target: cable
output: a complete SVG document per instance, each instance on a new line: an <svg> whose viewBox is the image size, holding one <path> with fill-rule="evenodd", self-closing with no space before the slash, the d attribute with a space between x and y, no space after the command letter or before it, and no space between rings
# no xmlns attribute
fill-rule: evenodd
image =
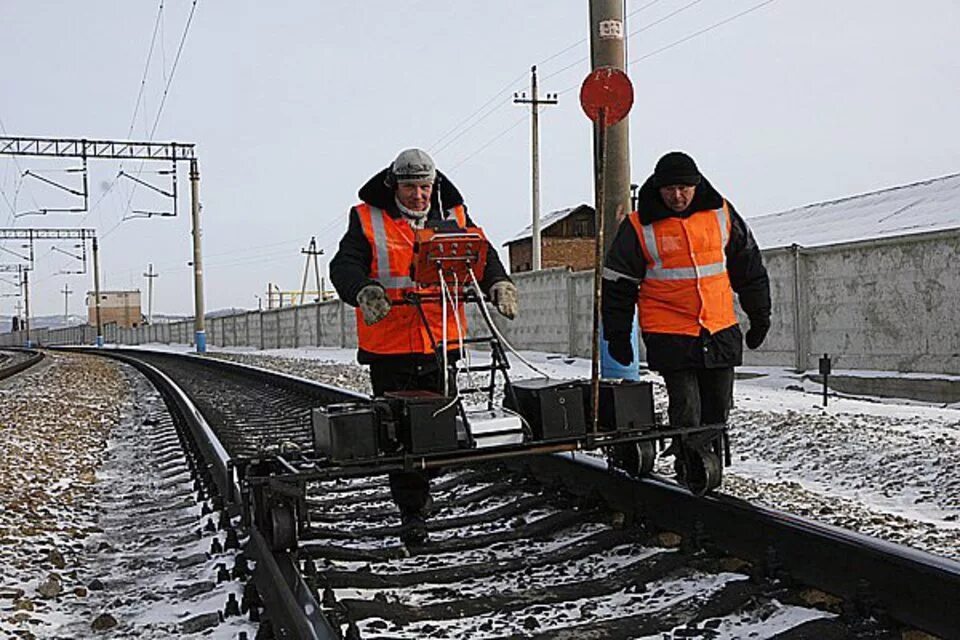
<svg viewBox="0 0 960 640"><path fill-rule="evenodd" d="M164 0L160 0L149 48L133 113L127 135L128 139L131 138L139 110L140 104L142 100L153 51L155 46L164 5Z"/></svg>
<svg viewBox="0 0 960 640"><path fill-rule="evenodd" d="M12 158L20 176L20 185L18 185L14 199L14 208L15 206L23 180L23 174L25 173L16 155L13 155ZM41 209L34 196L31 191L28 190L29 195L35 209ZM1 118L0 120L0 130L3 134L8 136L9 134ZM15 227L17 217L15 214L11 214L12 218L12 223Z"/></svg>
<svg viewBox="0 0 960 640"><path fill-rule="evenodd" d="M703 1L704 0L692 0L691 2L671 12L657 20L646 25L628 34L628 38L635 36L656 26L664 22ZM543 80L547 80L556 76L588 60L590 56L585 56L544 77Z"/></svg>
<svg viewBox="0 0 960 640"><path fill-rule="evenodd" d="M193 0L189 14L183 30L175 58L165 85L156 115L148 137L148 141L153 141L175 74L190 29L197 5L198 0ZM130 191L126 204L122 212L120 221L104 234L104 238L124 221L127 214L131 208L132 200L136 192L138 185L134 184ZM145 161L141 161L135 175L138 177L142 174ZM159 25L161 12L158 12L158 19L155 25L155 33ZM114 179L114 183L119 181L119 175Z"/></svg>
<svg viewBox="0 0 960 640"><path fill-rule="evenodd" d="M195 12L198 0L193 0L190 11L178 48L161 100L150 134L149 140L152 141L162 113L164 108L166 99L176 71Z"/></svg>
<svg viewBox="0 0 960 640"><path fill-rule="evenodd" d="M460 127L471 120L475 116L481 112L503 94L508 92L522 79L526 77L527 72L523 72L491 97L488 101L457 124L444 134L427 149L432 150Z"/></svg>
<svg viewBox="0 0 960 640"><path fill-rule="evenodd" d="M527 115L525 114L482 146L452 166L449 170L451 172L462 165L486 149L498 140L511 131L527 119Z"/></svg>
<svg viewBox="0 0 960 640"><path fill-rule="evenodd" d="M645 54L629 61L628 64L633 65L646 60L677 46L726 24L761 8L777 0L765 0L739 13L686 36L660 48ZM556 94L561 95L580 87L579 83L560 91Z"/></svg>
<svg viewBox="0 0 960 640"><path fill-rule="evenodd" d="M434 151L435 154L439 154L464 135L491 115L510 103L505 102L501 102L496 108L492 109L468 127L464 129L455 136L451 138L442 146Z"/></svg>
<svg viewBox="0 0 960 640"><path fill-rule="evenodd" d="M764 0L764 1L728 18L713 24L701 30L654 51L629 61L629 64L634 64L640 62L685 42L724 25L774 2L776 0Z"/></svg>
<svg viewBox="0 0 960 640"><path fill-rule="evenodd" d="M532 364L521 355L503 336L494 323L485 304L482 300L479 305L481 313L495 337L499 340L506 349L518 357L520 361L532 370L549 380L550 376ZM468 270L469 275L478 294L482 296L480 285L475 276L472 270Z"/></svg>
<svg viewBox="0 0 960 640"><path fill-rule="evenodd" d="M524 72L512 80L477 109L446 132L432 144L427 149L434 153L438 153L448 146L449 142L439 149L433 150L450 136L484 110L501 96L512 91L519 81L526 77L528 72ZM538 62L536 66L542 66L586 42L588 38L582 38L577 41L563 48ZM663 0L652 0L626 15L627 19L654 5ZM487 117L488 113L461 132L457 137L459 137L474 127ZM572 65L565 67L561 70L543 78L545 79L550 77L580 63L587 58L582 58Z"/></svg>

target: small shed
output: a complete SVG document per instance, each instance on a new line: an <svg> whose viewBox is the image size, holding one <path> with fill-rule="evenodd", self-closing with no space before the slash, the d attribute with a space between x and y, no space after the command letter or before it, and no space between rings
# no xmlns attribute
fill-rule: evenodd
<svg viewBox="0 0 960 640"><path fill-rule="evenodd" d="M592 206L581 204L576 206L553 211L541 217L541 265L543 269L561 267L568 267L575 271L593 269L594 257L595 213ZM532 223L515 236L505 242L503 246L508 247L511 273L518 273L532 270Z"/></svg>

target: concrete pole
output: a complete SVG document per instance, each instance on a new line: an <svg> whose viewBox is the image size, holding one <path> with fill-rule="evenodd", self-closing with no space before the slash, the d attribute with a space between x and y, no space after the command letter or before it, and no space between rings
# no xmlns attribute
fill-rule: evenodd
<svg viewBox="0 0 960 640"><path fill-rule="evenodd" d="M619 224L618 217L630 212L630 186L629 131L628 116L605 130L606 157L603 166L603 186L602 250L605 257L616 235ZM591 61L591 68L612 67L626 72L626 37L625 0L589 0ZM631 340L634 350L634 363L625 367L614 361L609 355L607 343L603 341L602 373L606 377L621 378L635 380L639 377L639 360L642 348L634 333ZM595 173L599 171L599 137L594 127L594 165Z"/></svg>
<svg viewBox="0 0 960 640"><path fill-rule="evenodd" d="M544 105L553 105L557 104L556 94L547 94L545 99L540 99L539 92L536 66L531 66L531 95L529 99L524 94L514 97L514 104L529 104L531 108L531 150L532 158L531 162L532 176L532 250L531 265L533 272L542 269L541 251L542 245L540 227L540 186L539 147L539 106Z"/></svg>
<svg viewBox="0 0 960 640"><path fill-rule="evenodd" d="M617 212L630 212L630 170L628 117L618 123L608 128L605 132L607 149L604 170L605 189L603 231L605 254L616 235L618 225ZM625 71L626 29L624 11L624 0L590 0L590 24L591 68L612 67ZM596 171L599 154L597 134L594 128L594 159Z"/></svg>
<svg viewBox="0 0 960 640"><path fill-rule="evenodd" d="M25 320L24 319L25 337L25 347L31 347L30 326L30 321L31 315L30 308L29 285L29 270L23 269L21 272L21 278L24 290Z"/></svg>
<svg viewBox="0 0 960 640"><path fill-rule="evenodd" d="M532 168L532 270L537 271L542 269L541 254L540 207L540 178L539 155L539 119L538 90L536 66L532 66L531 71L531 113L532 117L531 128Z"/></svg>
<svg viewBox="0 0 960 640"><path fill-rule="evenodd" d="M101 348L104 344L101 317L101 306L99 256L98 242L95 236L92 240L93 256L94 274L95 321L96 329L96 346Z"/></svg>
<svg viewBox="0 0 960 640"><path fill-rule="evenodd" d="M153 279L160 275L154 272L152 263L149 264L148 272L142 275L148 279L148 324L152 325L153 323L152 307L153 293Z"/></svg>
<svg viewBox="0 0 960 640"><path fill-rule="evenodd" d="M206 353L206 342L204 316L204 299L201 240L202 234L200 222L200 177L197 158L191 158L190 163L192 235L193 239L194 296L195 316L194 324L196 353Z"/></svg>
<svg viewBox="0 0 960 640"><path fill-rule="evenodd" d="M65 297L64 318L64 325L66 326L69 321L69 296L72 292L69 287L69 284L65 284L64 289L61 290Z"/></svg>

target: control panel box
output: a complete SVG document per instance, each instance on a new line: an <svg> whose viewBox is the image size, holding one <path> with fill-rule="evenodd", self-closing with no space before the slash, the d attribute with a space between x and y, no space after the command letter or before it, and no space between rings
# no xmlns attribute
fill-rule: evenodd
<svg viewBox="0 0 960 640"><path fill-rule="evenodd" d="M466 442L466 434L469 433L476 448L521 444L525 441L522 419L517 415L504 409L496 407L492 409L477 409L465 411L466 419L466 428L463 419L459 414L456 419L460 440Z"/></svg>

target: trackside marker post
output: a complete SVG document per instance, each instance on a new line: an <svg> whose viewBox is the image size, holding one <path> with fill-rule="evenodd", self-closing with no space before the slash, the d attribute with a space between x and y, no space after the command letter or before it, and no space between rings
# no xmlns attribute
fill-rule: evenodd
<svg viewBox="0 0 960 640"><path fill-rule="evenodd" d="M598 433L600 364L600 324L602 269L604 205L605 191L604 168L606 160L606 129L620 121L629 113L633 103L633 88L628 76L622 71L614 67L599 67L589 74L581 86L580 103L585 113L596 125L595 200L595 244L591 373L592 425L592 434L594 438Z"/></svg>

